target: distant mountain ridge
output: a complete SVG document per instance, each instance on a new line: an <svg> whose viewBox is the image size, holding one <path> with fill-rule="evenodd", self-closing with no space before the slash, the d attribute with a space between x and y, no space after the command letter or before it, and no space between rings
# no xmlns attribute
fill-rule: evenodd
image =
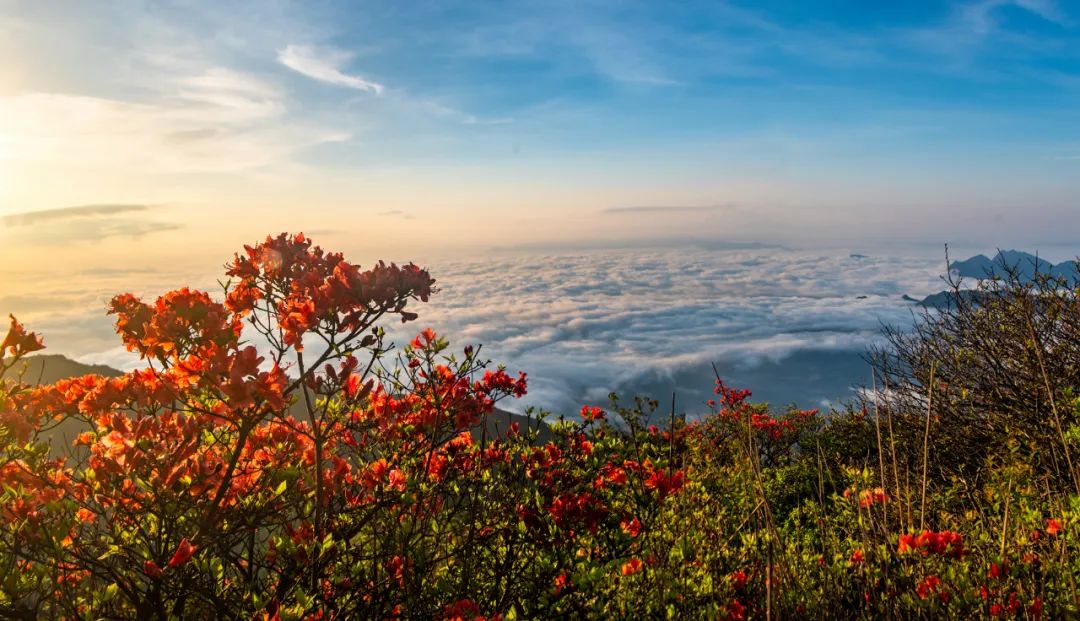
<svg viewBox="0 0 1080 621"><path fill-rule="evenodd" d="M1080 282L1080 265L1075 261L1064 261L1056 265L1031 253L1015 250L999 250L992 259L983 254L959 261L954 261L949 264L950 274L957 277L981 280L991 278L1006 278L1011 271L1016 273L1022 281L1029 282L1035 279L1036 275L1046 275L1072 282ZM922 307L939 309L952 307L958 295L952 291L943 291L927 296L919 301L905 295L904 300L915 302ZM980 293L973 290L965 290L959 294L967 301L977 301Z"/></svg>
<svg viewBox="0 0 1080 621"><path fill-rule="evenodd" d="M109 366L86 364L75 361L58 354L43 354L28 357L24 359L26 366L22 376L24 382L31 385L51 384L63 379L91 374L107 377L119 377L122 372ZM14 371L20 371L17 367Z"/></svg>
<svg viewBox="0 0 1080 621"><path fill-rule="evenodd" d="M1037 256L1026 252L1014 250L999 251L992 259L980 254L965 260L952 262L949 267L951 273L961 277L981 279L1006 276L1008 270L1013 269L1026 280L1034 278L1036 273L1071 279L1080 278L1080 272L1075 261L1065 261L1056 265Z"/></svg>

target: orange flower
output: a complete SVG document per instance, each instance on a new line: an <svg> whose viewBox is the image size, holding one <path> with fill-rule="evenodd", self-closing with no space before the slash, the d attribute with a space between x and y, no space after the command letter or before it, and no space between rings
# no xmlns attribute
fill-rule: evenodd
<svg viewBox="0 0 1080 621"><path fill-rule="evenodd" d="M411 341L410 345L415 349L423 349L437 341L437 335L431 327L426 328Z"/></svg>
<svg viewBox="0 0 1080 621"><path fill-rule="evenodd" d="M632 519L624 519L620 522L620 526L624 533L628 534L631 537L637 537L640 533L642 526L640 520L635 517Z"/></svg>
<svg viewBox="0 0 1080 621"><path fill-rule="evenodd" d="M1055 536L1059 534L1063 529L1063 525L1061 521L1057 519L1053 518L1048 518L1046 521L1046 526L1045 530L1048 535Z"/></svg>
<svg viewBox="0 0 1080 621"><path fill-rule="evenodd" d="M7 334L0 346L0 356L6 351L13 356L20 356L24 354L44 349L44 345L42 339L33 332L27 332L22 324L18 322L14 315L9 315L10 319L10 326Z"/></svg>
<svg viewBox="0 0 1080 621"><path fill-rule="evenodd" d="M636 558L632 558L621 566L621 572L623 576L628 576L633 575L641 571L642 567L642 563L640 559Z"/></svg>
<svg viewBox="0 0 1080 621"><path fill-rule="evenodd" d="M880 487L878 487L871 490L864 490L860 493L859 500L860 507L866 508L876 504L885 504L888 500L888 496L884 489Z"/></svg>
<svg viewBox="0 0 1080 621"><path fill-rule="evenodd" d="M388 478L389 487L398 491L402 491L405 489L407 478L405 474L400 469L395 469L390 471Z"/></svg>

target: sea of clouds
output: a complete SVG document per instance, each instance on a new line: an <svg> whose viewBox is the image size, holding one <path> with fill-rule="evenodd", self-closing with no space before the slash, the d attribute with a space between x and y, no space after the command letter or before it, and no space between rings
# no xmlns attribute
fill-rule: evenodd
<svg viewBox="0 0 1080 621"><path fill-rule="evenodd" d="M753 389L756 396L778 404L825 405L851 395L851 386L869 382L869 372L859 355L879 336L882 324L903 325L920 311L901 298L906 293L919 297L940 289L941 258L850 256L847 252L819 253L764 248L732 250L681 249L617 250L554 254L516 253L474 261L447 261L432 269L441 290L421 316L420 324L433 326L460 344L483 343L486 356L530 375L530 395L513 409L535 404L560 413L573 413L583 402L604 403L612 390L624 395L645 392L665 402L675 390L683 409L699 411L712 390L714 362L726 380Z"/></svg>
<svg viewBox="0 0 1080 621"><path fill-rule="evenodd" d="M428 263L441 291L428 304L419 306L420 320L389 329L394 340L401 344L428 325L451 339L455 348L482 343L484 356L529 375L529 396L506 409L521 410L530 405L569 415L586 402L604 405L611 390L627 396L645 392L666 403L676 391L680 411L700 412L713 387L713 363L729 383L753 389L755 396L779 405L795 402L804 407L826 407L852 395L852 387L869 382L869 370L859 356L879 335L882 324L905 325L919 309L901 298L906 293L918 298L940 290L941 256L851 256L847 251L813 252L778 248L712 249L688 248L538 252L500 252L475 259L452 258ZM12 295L0 299L6 308L23 309L29 325L45 334L51 351L84 361L128 368L138 363L120 347L102 307L109 294L133 289L149 294L185 283L216 290L214 275L195 280L163 271L142 273L119 271L36 280L32 297Z"/></svg>

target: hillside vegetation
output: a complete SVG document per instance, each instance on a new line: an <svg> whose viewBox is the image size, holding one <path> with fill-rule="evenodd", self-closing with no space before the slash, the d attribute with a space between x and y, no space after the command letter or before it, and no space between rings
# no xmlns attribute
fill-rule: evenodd
<svg viewBox="0 0 1080 621"><path fill-rule="evenodd" d="M499 400L523 396L527 377L488 365L471 345L457 351L429 328L398 349L386 341L381 322L415 320L415 306L437 291L428 272L412 265L360 268L302 237L283 234L247 248L227 266L228 283L220 296L181 288L148 303L124 293L109 306L122 342L146 362L143 368L114 377L89 375L36 386L20 369L43 342L14 319L2 345L5 379L0 394L0 619L495 619L1066 618L1079 615L1080 416L1077 285L1054 277L988 281L976 304L960 303L924 316L914 332L890 333L891 346L874 354L877 382L861 404L824 416L815 411L774 412L716 378L716 397L689 421L646 399L582 408L577 418L542 428L541 417L484 426ZM65 457L57 457L53 428L74 422L84 427Z"/></svg>

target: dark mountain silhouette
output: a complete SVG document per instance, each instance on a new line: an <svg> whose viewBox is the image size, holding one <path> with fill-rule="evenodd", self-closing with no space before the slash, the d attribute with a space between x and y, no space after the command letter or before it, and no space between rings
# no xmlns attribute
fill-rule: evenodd
<svg viewBox="0 0 1080 621"><path fill-rule="evenodd" d="M917 302L920 306L930 308L941 309L953 307L957 300L958 294L953 291L943 291L938 293L929 295L922 300ZM971 290L966 290L959 292L960 299L972 303L977 303L982 292ZM911 300L911 298L906 299Z"/></svg>
<svg viewBox="0 0 1080 621"><path fill-rule="evenodd" d="M1069 279L1076 279L1080 274L1074 261L1066 261L1056 265L1037 256L1026 252L1014 250L1004 250L997 253L992 259L980 254L965 260L952 262L949 267L952 274L965 278L983 279L996 277L1004 278L1010 270L1015 270L1024 280L1031 280L1038 274L1048 274Z"/></svg>
<svg viewBox="0 0 1080 621"><path fill-rule="evenodd" d="M980 254L965 260L953 261L949 266L950 274L955 277L980 280L992 278L1005 278L1013 271L1023 282L1031 282L1038 275L1047 275L1065 280L1070 283L1080 282L1080 265L1075 261L1067 261L1055 264L1029 253L1015 250L1005 250L996 252L993 258ZM951 291L943 291L927 296L921 300L917 300L907 295L902 296L904 300L929 308L950 308L956 301L958 293ZM980 294L976 291L962 291L959 295L968 301L975 302Z"/></svg>
<svg viewBox="0 0 1080 621"><path fill-rule="evenodd" d="M994 261L983 254L980 254L962 261L953 261L949 266L950 271L962 277L969 278L983 278L986 274L994 272Z"/></svg>
<svg viewBox="0 0 1080 621"><path fill-rule="evenodd" d="M22 380L28 385L50 384L62 379L91 374L101 375L107 377L117 377L123 372L104 365L93 365L80 363L58 354L29 356L25 360L25 370L17 366L11 373L22 372Z"/></svg>

